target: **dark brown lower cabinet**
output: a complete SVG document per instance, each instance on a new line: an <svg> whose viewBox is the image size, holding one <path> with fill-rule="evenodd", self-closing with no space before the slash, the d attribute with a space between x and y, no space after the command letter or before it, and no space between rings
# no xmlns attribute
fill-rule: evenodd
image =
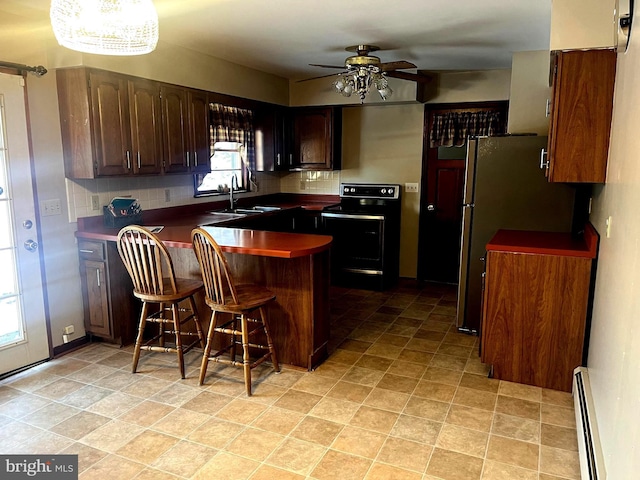
<svg viewBox="0 0 640 480"><path fill-rule="evenodd" d="M94 336L110 342L126 345L134 342L138 311L138 306L132 294L133 289L131 281L121 260L114 242L79 240L78 243L85 326L86 333L90 336Z"/></svg>
<svg viewBox="0 0 640 480"><path fill-rule="evenodd" d="M527 253L503 250L487 252L481 340L481 362L491 365L494 378L558 390L571 391L573 370L582 364L584 341L593 258L558 254Z"/></svg>

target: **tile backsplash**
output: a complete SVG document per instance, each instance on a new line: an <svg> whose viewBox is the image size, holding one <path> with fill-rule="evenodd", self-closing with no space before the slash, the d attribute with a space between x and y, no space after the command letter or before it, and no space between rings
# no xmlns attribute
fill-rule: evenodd
<svg viewBox="0 0 640 480"><path fill-rule="evenodd" d="M95 216L102 215L102 206L107 205L114 196L129 196L137 198L143 210L148 210L173 206L210 202L219 198L215 196L193 198L193 175L170 175L166 176L101 178L93 180L74 180L66 179L66 188L69 218L69 222L76 222L79 217ZM301 171L278 173L256 172L258 191L237 195L243 197L276 193L339 194L340 171ZM92 209L92 198L97 194L99 201L99 210Z"/></svg>

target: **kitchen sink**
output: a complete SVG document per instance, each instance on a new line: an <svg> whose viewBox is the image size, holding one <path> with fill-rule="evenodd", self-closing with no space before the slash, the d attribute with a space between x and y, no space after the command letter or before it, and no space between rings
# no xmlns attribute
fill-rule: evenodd
<svg viewBox="0 0 640 480"><path fill-rule="evenodd" d="M208 212L210 213L217 214L240 215L259 214L263 212L257 209L247 208L235 208L233 209L226 209L218 211Z"/></svg>
<svg viewBox="0 0 640 480"><path fill-rule="evenodd" d="M265 212L276 211L281 210L281 207L273 206L261 206L257 205L253 207L252 208L252 209L261 211Z"/></svg>

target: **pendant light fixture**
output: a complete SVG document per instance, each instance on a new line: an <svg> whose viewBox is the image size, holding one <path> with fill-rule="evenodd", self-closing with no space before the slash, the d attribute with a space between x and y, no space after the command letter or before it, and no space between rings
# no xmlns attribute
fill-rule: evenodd
<svg viewBox="0 0 640 480"><path fill-rule="evenodd" d="M70 49L86 53L124 56L145 54L154 50L158 40L158 16L152 0L52 0L50 14L52 27L59 44Z"/></svg>

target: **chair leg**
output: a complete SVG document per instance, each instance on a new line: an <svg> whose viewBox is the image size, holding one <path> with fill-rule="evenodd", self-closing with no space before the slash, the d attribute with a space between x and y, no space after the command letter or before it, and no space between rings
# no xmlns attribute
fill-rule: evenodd
<svg viewBox="0 0 640 480"><path fill-rule="evenodd" d="M181 376L183 380L185 377L185 369L182 342L180 322L179 313L178 303L172 303L171 309L172 307L173 320L175 335L175 341L178 359Z"/></svg>
<svg viewBox="0 0 640 480"><path fill-rule="evenodd" d="M209 328L208 331L207 340L203 355L200 372L199 381L199 385L203 385L206 374L209 358L213 343L213 339L215 331L214 330L216 326L216 313L214 310L211 317Z"/></svg>
<svg viewBox="0 0 640 480"><path fill-rule="evenodd" d="M230 357L231 362L235 362L236 352L236 345L237 339L235 334L231 334L230 337L231 338ZM233 331L237 331L238 329L238 315L234 314L232 314L233 324L232 322L232 327Z"/></svg>
<svg viewBox="0 0 640 480"><path fill-rule="evenodd" d="M199 316L198 315L196 304L192 295L188 299L190 307L192 312L195 325L196 329L200 342L200 347L203 348L205 347L205 342L202 328Z"/></svg>
<svg viewBox="0 0 640 480"><path fill-rule="evenodd" d="M244 377L247 395L248 396L252 396L251 389L251 372L249 350L248 325L246 314L242 314L241 317L242 344L243 346L243 359Z"/></svg>
<svg viewBox="0 0 640 480"><path fill-rule="evenodd" d="M132 365L132 373L136 373L138 363L140 355L140 351L143 339L143 335L146 323L146 319L148 314L149 307L147 302L143 302L142 307L138 329L138 332L134 349L134 353Z"/></svg>
<svg viewBox="0 0 640 480"><path fill-rule="evenodd" d="M164 311L165 307L165 303L160 303L159 306L159 316L160 322L158 322L159 334L159 344L160 348L165 346L164 326L164 322L162 322L162 318L163 319L165 315Z"/></svg>
<svg viewBox="0 0 640 480"><path fill-rule="evenodd" d="M276 372L280 372L280 367L277 358L273 342L270 333L267 319L267 315L266 315L263 307L259 307L259 312L261 319L265 332L270 353L273 365Z"/></svg>

